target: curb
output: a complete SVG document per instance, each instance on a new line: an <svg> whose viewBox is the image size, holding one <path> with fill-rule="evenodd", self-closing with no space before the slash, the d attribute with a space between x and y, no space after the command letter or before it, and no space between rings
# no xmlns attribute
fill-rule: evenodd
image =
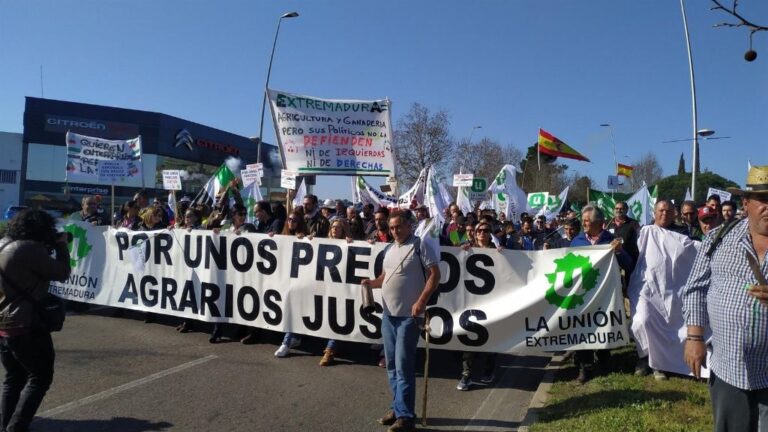
<svg viewBox="0 0 768 432"><path fill-rule="evenodd" d="M568 360L570 356L566 354L559 354L553 356L547 366L542 380L532 398L525 416L518 429L521 432L528 432L530 425L534 424L538 419L538 413L544 406L549 398L549 392L554 382L556 373L565 366L564 363Z"/></svg>

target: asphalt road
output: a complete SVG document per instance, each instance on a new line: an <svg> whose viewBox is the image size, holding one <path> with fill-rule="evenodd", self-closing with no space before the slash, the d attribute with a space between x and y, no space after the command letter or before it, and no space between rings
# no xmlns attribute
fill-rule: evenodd
<svg viewBox="0 0 768 432"><path fill-rule="evenodd" d="M376 366L378 352L363 344L341 343L339 360L335 366L322 368L317 365L325 341L307 337L289 358L280 359L273 357L282 335L263 331L256 345L227 342L213 345L208 342L209 324L200 324L200 332L178 334L174 328L178 319L163 316L158 323L144 324L142 314L131 312L120 318L112 317L110 308L68 316L64 330L53 337L57 353L55 379L32 426L34 431L99 431L122 432L169 431L385 431L375 420L385 412L390 400L385 371ZM461 357L459 352L432 350L430 354L428 424L420 430L443 431L510 431L518 428L550 357L503 355L498 358L496 383L490 386L476 385L466 393L455 389L461 368ZM422 413L423 371L423 353L421 349L418 375L417 413Z"/></svg>

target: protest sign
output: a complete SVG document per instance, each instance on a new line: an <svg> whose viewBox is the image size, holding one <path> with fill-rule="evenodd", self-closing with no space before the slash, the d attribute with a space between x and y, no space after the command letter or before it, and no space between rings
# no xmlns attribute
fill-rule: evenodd
<svg viewBox="0 0 768 432"><path fill-rule="evenodd" d="M129 176L129 172L128 161L120 160L99 160L97 163L97 169L99 182L104 183L112 183L123 180Z"/></svg>
<svg viewBox="0 0 768 432"><path fill-rule="evenodd" d="M486 199L488 194L487 191L487 178L481 177L473 177L472 183L471 183L469 191L469 198L472 203L478 201L482 201Z"/></svg>
<svg viewBox="0 0 768 432"><path fill-rule="evenodd" d="M101 182L99 174L99 161L125 161L127 172L123 179L141 178L141 137L127 140L109 140L67 132L66 136L67 150L67 157L66 172L68 181L95 182ZM113 177L107 174L107 182L111 182ZM117 165L107 165L113 168Z"/></svg>
<svg viewBox="0 0 768 432"><path fill-rule="evenodd" d="M269 101L278 141L281 147L286 169L297 171L301 175L316 174L388 176L394 174L394 164L392 152L392 135L390 113L391 102L387 100L362 101L358 100L332 100L299 95L268 89Z"/></svg>
<svg viewBox="0 0 768 432"><path fill-rule="evenodd" d="M288 189L296 189L296 179L297 175L298 175L296 171L288 170L281 170L281 187Z"/></svg>
<svg viewBox="0 0 768 432"><path fill-rule="evenodd" d="M263 177L264 176L263 167L263 163L256 163L252 164L248 164L246 165L246 169L251 170L256 170L258 173L259 177Z"/></svg>
<svg viewBox="0 0 768 432"><path fill-rule="evenodd" d="M453 179L453 187L472 187L473 183L474 174L454 174ZM483 188L483 192L484 190L486 188Z"/></svg>
<svg viewBox="0 0 768 432"><path fill-rule="evenodd" d="M720 197L721 201L721 203L725 201L727 201L731 199L732 194L729 192L710 187L707 192L707 198L708 198L713 195L716 195Z"/></svg>
<svg viewBox="0 0 768 432"><path fill-rule="evenodd" d="M246 187L253 183L257 183L260 187L261 183L261 177L260 173L258 169L253 169L249 168L240 171L243 184L243 187Z"/></svg>
<svg viewBox="0 0 768 432"><path fill-rule="evenodd" d="M227 322L274 330L370 344L381 340L382 290L374 290L375 311L362 308L360 281L380 273L385 244L326 239L243 233L214 233L202 230L165 230L144 232L108 229L81 222L70 222L63 228L74 235L69 249L73 272L64 282L52 282L49 291L61 297L90 303L212 322ZM427 306L431 323L430 345L444 349L495 352L550 351L613 348L629 343L618 264L609 245L583 248L566 248L543 251L503 251L474 249L470 253L454 247L440 248L442 282Z"/></svg>
<svg viewBox="0 0 768 432"><path fill-rule="evenodd" d="M181 178L179 170L162 170L163 182L163 189L168 190L182 190Z"/></svg>

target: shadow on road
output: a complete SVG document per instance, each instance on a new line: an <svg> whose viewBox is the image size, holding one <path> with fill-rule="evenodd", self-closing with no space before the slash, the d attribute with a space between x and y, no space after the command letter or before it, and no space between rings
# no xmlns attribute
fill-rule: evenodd
<svg viewBox="0 0 768 432"><path fill-rule="evenodd" d="M115 417L109 420L75 420L51 419L47 418L43 419L36 419L33 424L33 430L37 430L51 432L94 432L98 431L123 432L135 432L166 431L171 430L174 424L167 422L151 422L146 420L124 417Z"/></svg>

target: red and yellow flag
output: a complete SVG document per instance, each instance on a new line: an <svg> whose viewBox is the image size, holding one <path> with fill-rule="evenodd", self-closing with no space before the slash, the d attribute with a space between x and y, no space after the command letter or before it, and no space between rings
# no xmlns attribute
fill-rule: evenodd
<svg viewBox="0 0 768 432"><path fill-rule="evenodd" d="M631 177L634 167L632 166L621 164L619 163L617 166L617 175L619 175L627 177Z"/></svg>
<svg viewBox="0 0 768 432"><path fill-rule="evenodd" d="M566 158L580 160L589 162L590 160L562 141L542 129L540 129L538 140L538 151L541 153L556 157Z"/></svg>

